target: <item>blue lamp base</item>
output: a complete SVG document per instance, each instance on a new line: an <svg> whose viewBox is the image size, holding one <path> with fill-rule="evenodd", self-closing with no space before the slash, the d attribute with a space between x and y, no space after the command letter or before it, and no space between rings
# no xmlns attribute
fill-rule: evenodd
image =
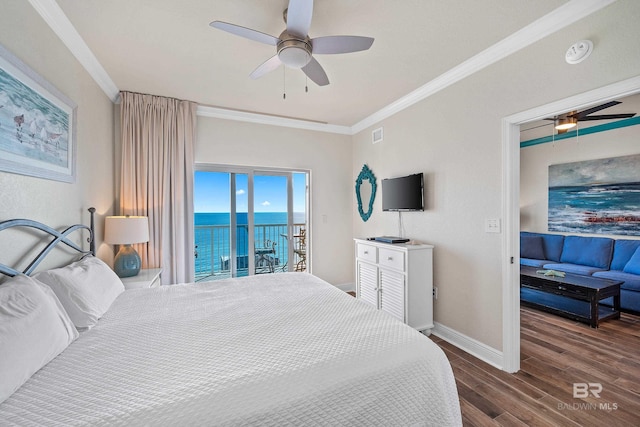
<svg viewBox="0 0 640 427"><path fill-rule="evenodd" d="M122 245L114 260L114 270L117 275L122 278L135 276L139 273L141 266L141 258L134 248L129 244L125 245Z"/></svg>

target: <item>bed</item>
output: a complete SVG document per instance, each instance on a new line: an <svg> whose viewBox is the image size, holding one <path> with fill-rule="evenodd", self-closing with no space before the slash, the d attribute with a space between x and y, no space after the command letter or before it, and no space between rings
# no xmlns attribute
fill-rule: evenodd
<svg viewBox="0 0 640 427"><path fill-rule="evenodd" d="M120 291L90 327L73 330L64 349L34 373L0 404L0 425L31 425L215 425L224 426L247 425L408 425L461 426L460 406L451 367L442 350L428 338L386 314L372 308L318 278L306 273L278 273L212 282ZM102 285L103 277L93 276L92 283L78 282L86 288ZM101 264L89 254L84 260L71 263ZM9 280L38 281L20 274ZM45 281L48 271L33 275ZM100 274L108 275L101 265Z"/></svg>

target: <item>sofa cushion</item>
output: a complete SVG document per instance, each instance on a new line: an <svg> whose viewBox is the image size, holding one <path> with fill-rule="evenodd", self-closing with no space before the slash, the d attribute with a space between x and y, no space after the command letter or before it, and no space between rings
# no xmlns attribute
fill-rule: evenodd
<svg viewBox="0 0 640 427"><path fill-rule="evenodd" d="M623 270L625 273L629 273L633 274L640 275L640 248L638 248L632 256L624 267Z"/></svg>
<svg viewBox="0 0 640 427"><path fill-rule="evenodd" d="M540 268L545 264L549 262L547 261L549 260L539 259L520 258L520 265L523 266L529 266L533 267Z"/></svg>
<svg viewBox="0 0 640 427"><path fill-rule="evenodd" d="M624 240L616 240L614 244L614 249L612 261L610 266L610 270L623 270L625 266L629 260L640 246L640 240Z"/></svg>
<svg viewBox="0 0 640 427"><path fill-rule="evenodd" d="M546 259L543 247L543 239L541 236L525 235L520 235L520 257L523 258L542 260Z"/></svg>
<svg viewBox="0 0 640 427"><path fill-rule="evenodd" d="M610 270L606 271L595 272L592 276L606 279L619 280L625 282L621 285L621 289L625 289L631 291L640 292L640 275L637 275L617 270Z"/></svg>
<svg viewBox="0 0 640 427"><path fill-rule="evenodd" d="M545 258L551 261L559 262L562 252L565 235L554 234L538 233L522 231L520 236L538 236L542 237L543 241L543 247Z"/></svg>
<svg viewBox="0 0 640 427"><path fill-rule="evenodd" d="M576 264L585 266L596 267L596 269L607 270L609 269L612 257L614 240L609 238L570 236L566 236L564 240L564 244L560 261L564 263Z"/></svg>
<svg viewBox="0 0 640 427"><path fill-rule="evenodd" d="M552 270L561 271L574 274L583 275L591 275L599 271L604 271L596 267L585 265L580 264L562 263L547 263L543 265L543 269L548 269Z"/></svg>
<svg viewBox="0 0 640 427"><path fill-rule="evenodd" d="M560 261L561 256L565 237L564 235L548 234L539 234L543 239L543 245L545 253L547 259L551 261Z"/></svg>

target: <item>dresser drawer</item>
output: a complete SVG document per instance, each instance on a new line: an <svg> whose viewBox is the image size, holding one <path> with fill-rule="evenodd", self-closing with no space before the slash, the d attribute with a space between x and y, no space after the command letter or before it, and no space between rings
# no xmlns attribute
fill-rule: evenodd
<svg viewBox="0 0 640 427"><path fill-rule="evenodd" d="M359 259L368 261L373 262L377 262L377 248L374 246L363 244L357 244L357 255Z"/></svg>
<svg viewBox="0 0 640 427"><path fill-rule="evenodd" d="M382 266L392 268L400 271L404 271L404 252L385 248L379 248L379 259L378 263Z"/></svg>

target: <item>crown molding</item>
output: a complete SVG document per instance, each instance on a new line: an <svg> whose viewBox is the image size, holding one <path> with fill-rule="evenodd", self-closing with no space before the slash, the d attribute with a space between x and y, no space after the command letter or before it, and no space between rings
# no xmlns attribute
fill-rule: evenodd
<svg viewBox="0 0 640 427"><path fill-rule="evenodd" d="M352 126L352 130L355 134L401 111L457 82L514 53L563 28L576 22L616 1L617 0L572 0L544 16L458 65L405 96L388 105Z"/></svg>
<svg viewBox="0 0 640 427"><path fill-rule="evenodd" d="M339 134L348 135L352 135L351 127L334 125L304 120L253 113L199 105L196 112L198 116L215 118L253 123L270 125L309 130Z"/></svg>
<svg viewBox="0 0 640 427"><path fill-rule="evenodd" d="M424 85L381 109L352 126L342 126L254 113L242 112L220 108L203 106L198 107L198 116L210 117L302 129L348 135L354 135L375 124L401 111L482 69L555 32L607 6L617 0L570 0L570 1L441 75ZM118 101L119 90L55 0L29 0L30 3L83 66L113 103Z"/></svg>
<svg viewBox="0 0 640 427"><path fill-rule="evenodd" d="M62 41L95 81L108 97L114 102L117 98L119 90L106 71L99 62L55 0L29 0L30 4L40 15Z"/></svg>

